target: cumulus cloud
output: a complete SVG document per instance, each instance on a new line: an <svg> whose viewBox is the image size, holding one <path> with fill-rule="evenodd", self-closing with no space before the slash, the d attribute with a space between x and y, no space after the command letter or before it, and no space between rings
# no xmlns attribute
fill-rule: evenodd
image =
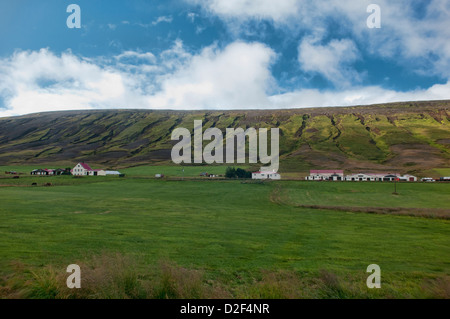
<svg viewBox="0 0 450 319"><path fill-rule="evenodd" d="M307 72L319 73L337 86L348 86L359 79L359 74L351 68L351 64L358 59L359 53L357 48L353 41L349 39L333 40L325 45L321 45L317 38L309 37L305 37L300 44L298 50L299 51L298 58L300 64L303 70Z"/></svg>
<svg viewBox="0 0 450 319"><path fill-rule="evenodd" d="M450 82L434 85L427 89L399 92L376 86L349 88L338 91L332 90L302 89L276 94L272 93L279 91L271 72L271 68L278 55L269 47L260 43L247 43L236 41L223 48L213 45L205 48L196 54L189 53L178 39L171 48L157 55L147 52L126 51L111 59L103 57L91 59L76 56L69 51L58 56L48 49L42 49L38 51L20 51L7 58L0 59L0 106L3 101L4 108L0 108L0 116L18 115L43 111L104 108L199 109L232 109L337 106L380 103L398 101L450 99ZM321 49L342 51L341 46L345 48L352 46L345 42L325 45ZM314 71L320 70L321 63L317 62ZM314 51L321 47L317 44L312 44ZM324 65L335 65L329 61Z"/></svg>
<svg viewBox="0 0 450 319"><path fill-rule="evenodd" d="M413 70L431 75L438 75L445 79L450 78L450 29L448 25L450 14L450 2L446 0L432 0L420 3L408 0L391 1L387 0L379 0L375 2L381 7L382 29L369 29L365 23L369 15L366 11L367 6L374 1L368 0L353 0L349 1L335 0L312 1L306 0L280 0L276 1L268 0L184 0L187 2L201 6L207 14L217 16L227 23L230 31L238 37L248 31L248 20L259 21L264 20L272 22L276 28L289 34L314 34L318 29L325 30L330 30L338 26L341 32L346 32L360 48L362 47L370 54L390 59L398 64L409 65ZM418 4L424 7L417 9Z"/></svg>
<svg viewBox="0 0 450 319"><path fill-rule="evenodd" d="M222 49L214 45L203 49L198 55L192 55L184 49L181 41L176 41L173 47L156 56L149 52L126 51L112 59L101 58L95 59L84 59L67 52L58 56L47 49L36 51L20 51L8 58L0 60L0 98L7 109L0 109L1 116L56 110L102 108L169 108L184 109L219 108L256 107L265 102L267 86L273 82L269 67L276 54L265 45L258 43L248 44L240 42L235 42Z"/></svg>
<svg viewBox="0 0 450 319"><path fill-rule="evenodd" d="M156 108L172 107L179 108L230 108L255 107L266 103L266 93L269 84L274 82L269 69L271 63L275 57L275 53L265 45L258 43L252 43L234 42L221 51L215 46L205 48L199 55L193 57L187 64L165 78L162 83L162 91L149 98L149 106Z"/></svg>
<svg viewBox="0 0 450 319"><path fill-rule="evenodd" d="M109 107L119 107L120 99L124 99L129 93L126 87L127 79L114 69L103 68L87 60L80 59L69 52L57 56L47 49L42 49L38 51L24 51L15 53L11 58L0 60L0 93L7 110L1 110L1 115L11 115L45 111L75 109L85 109L109 105Z"/></svg>

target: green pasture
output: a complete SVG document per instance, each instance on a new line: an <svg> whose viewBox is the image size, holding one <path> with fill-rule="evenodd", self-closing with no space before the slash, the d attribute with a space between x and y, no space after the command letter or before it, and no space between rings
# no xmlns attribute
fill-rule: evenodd
<svg viewBox="0 0 450 319"><path fill-rule="evenodd" d="M53 181L53 187L0 187L0 274L7 277L13 270L13 265L18 262L35 270L50 265L67 265L103 253L120 253L140 261L139 267L142 271L162 259L170 260L183 267L203 270L210 280L221 280L231 287L244 286L260 271L294 271L306 277L315 277L323 269L348 277L364 277L367 266L374 263L381 266L384 285L396 296L404 296L421 285L424 280L448 275L450 271L450 226L448 220L297 208L296 204L309 204L345 206L388 206L449 208L450 184L434 183L397 183L399 196L392 195L393 183L334 183L295 181L266 182L262 183L221 180L157 180L153 178L133 178L132 176L150 176L156 173L176 175L180 167L168 168L155 167L142 169L134 168L123 170L128 176L124 178L91 178L53 177L40 179ZM206 169L191 167L185 170L186 176L193 176ZM219 173L222 167L214 167L207 172ZM26 180L31 177L17 179Z"/></svg>

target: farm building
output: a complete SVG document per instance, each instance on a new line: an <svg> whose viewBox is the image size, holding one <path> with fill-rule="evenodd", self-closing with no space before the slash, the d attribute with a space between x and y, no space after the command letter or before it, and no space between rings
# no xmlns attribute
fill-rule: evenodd
<svg viewBox="0 0 450 319"><path fill-rule="evenodd" d="M94 171L93 170L88 164L84 163L79 163L71 170L72 175L82 176L91 174L89 173Z"/></svg>
<svg viewBox="0 0 450 319"><path fill-rule="evenodd" d="M417 177L407 174L403 176L398 174L386 173L362 173L352 174L344 176L343 170L310 170L310 175L305 178L306 180L325 181L408 181L410 182L417 181Z"/></svg>
<svg viewBox="0 0 450 319"><path fill-rule="evenodd" d="M65 169L59 168L53 171L54 175L66 175L70 173L70 170L69 169Z"/></svg>
<svg viewBox="0 0 450 319"><path fill-rule="evenodd" d="M344 180L344 171L342 170L310 170L310 175L305 178L307 180L330 180L337 181Z"/></svg>
<svg viewBox="0 0 450 319"><path fill-rule="evenodd" d="M35 169L29 174L34 175L44 176L57 175L66 175L70 173L69 170L59 168L57 169Z"/></svg>
<svg viewBox="0 0 450 319"><path fill-rule="evenodd" d="M93 176L106 176L106 171L105 171L101 169L93 169L93 170L88 172L88 175Z"/></svg>
<svg viewBox="0 0 450 319"><path fill-rule="evenodd" d="M399 176L396 174L388 174L384 176L383 181L397 181L399 180Z"/></svg>
<svg viewBox="0 0 450 319"><path fill-rule="evenodd" d="M417 181L417 177L412 175L407 174L398 178L400 179L398 180L402 181L406 181L413 182Z"/></svg>
<svg viewBox="0 0 450 319"><path fill-rule="evenodd" d="M54 171L55 170L49 169L35 169L29 174L33 175L35 175L44 176L53 175Z"/></svg>
<svg viewBox="0 0 450 319"><path fill-rule="evenodd" d="M71 171L72 175L85 176L98 176L117 175L121 175L121 173L117 171L106 170L100 169L92 169L88 164L84 163L78 163Z"/></svg>
<svg viewBox="0 0 450 319"><path fill-rule="evenodd" d="M345 178L346 181L383 181L383 179L386 175L387 174L382 174L362 173L357 173L359 174L355 174L347 175Z"/></svg>
<svg viewBox="0 0 450 319"><path fill-rule="evenodd" d="M105 170L107 171L103 171L105 172L105 176L112 175L120 175L122 174L118 171Z"/></svg>
<svg viewBox="0 0 450 319"><path fill-rule="evenodd" d="M271 171L259 171L257 172L253 172L252 175L252 179L281 179L280 173L279 175L278 173Z"/></svg>
<svg viewBox="0 0 450 319"><path fill-rule="evenodd" d="M353 174L345 176L345 181L366 181L370 178L367 174L359 173L357 174Z"/></svg>
<svg viewBox="0 0 450 319"><path fill-rule="evenodd" d="M416 177L412 175L405 174L407 175L402 176L398 174L386 173L357 173L359 174L355 174L347 175L345 178L346 181L411 181L409 182L417 181L417 177Z"/></svg>

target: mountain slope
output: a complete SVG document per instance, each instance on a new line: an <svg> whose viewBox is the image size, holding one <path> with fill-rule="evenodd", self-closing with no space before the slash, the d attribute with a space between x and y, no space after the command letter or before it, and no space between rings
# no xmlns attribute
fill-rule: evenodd
<svg viewBox="0 0 450 319"><path fill-rule="evenodd" d="M0 119L0 165L13 164L87 161L91 163L121 167L143 164L170 162L170 154L173 143L170 139L172 130L177 127L186 127L192 131L194 118L203 120L203 128L218 127L223 131L228 127L280 127L280 141L281 171L295 171L313 168L342 168L352 170L393 170L414 172L435 168L450 168L450 122L449 113L450 101L432 101L428 102L413 102L354 107L277 110L215 111L192 111L106 110L53 112Z"/></svg>

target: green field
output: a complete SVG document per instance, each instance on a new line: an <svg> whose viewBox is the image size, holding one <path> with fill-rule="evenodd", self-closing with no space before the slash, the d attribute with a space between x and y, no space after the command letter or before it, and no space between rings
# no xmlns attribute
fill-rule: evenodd
<svg viewBox="0 0 450 319"><path fill-rule="evenodd" d="M124 292L107 293L95 284L84 297L149 297L156 298L175 297L304 298L397 298L448 297L450 265L450 227L448 219L361 213L297 207L301 204L333 206L404 207L443 209L449 214L450 183L397 183L397 195L393 195L393 183L335 183L295 181L285 181L258 183L234 180L159 180L144 177L159 173L176 176L181 167L126 168L127 177L24 177L6 180L26 187L0 187L0 251L1 297L73 297L71 291L63 293L65 281L65 266L74 263L84 264L105 287L104 275L109 263L133 270L130 285L140 293L129 292L124 284ZM370 290L365 285L367 265L375 263L381 266L383 288ZM186 167L185 176L196 176L198 171L207 171L201 167ZM184 278L192 278L198 285L191 288ZM213 167L211 172L219 174L224 167ZM50 180L53 187L40 186ZM38 186L27 187L37 180ZM122 276L116 273L113 281Z"/></svg>

